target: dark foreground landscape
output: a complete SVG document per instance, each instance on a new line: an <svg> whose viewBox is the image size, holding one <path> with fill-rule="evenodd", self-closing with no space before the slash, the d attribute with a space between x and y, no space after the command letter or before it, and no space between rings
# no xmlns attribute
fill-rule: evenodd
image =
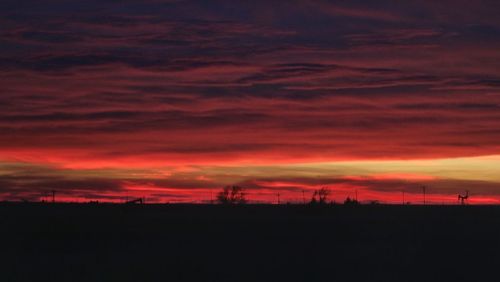
<svg viewBox="0 0 500 282"><path fill-rule="evenodd" d="M500 275L500 206L330 206L326 207L253 205L239 206L195 205L134 205L20 204L2 203L0 207L2 245L1 254L1 281L464 281L495 281Z"/></svg>

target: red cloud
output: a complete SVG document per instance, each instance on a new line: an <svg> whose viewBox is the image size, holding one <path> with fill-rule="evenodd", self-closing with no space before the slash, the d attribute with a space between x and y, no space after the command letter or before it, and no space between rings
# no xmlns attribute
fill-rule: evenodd
<svg viewBox="0 0 500 282"><path fill-rule="evenodd" d="M86 175L83 180L73 176L68 179L60 175L53 181L39 179L35 182L44 189L61 184L68 185L67 199L100 197L116 200L141 188L158 201L178 195L177 200L207 199L198 195L199 189L220 187L234 180L230 175L222 180L195 174L172 182L138 181L125 176L87 176L88 169L153 170L165 167L259 165L275 165L353 160L408 160L497 155L500 150L500 64L500 27L494 4L459 3L464 9L449 9L450 1L431 3L412 1L397 6L385 1L362 5L336 5L323 1L294 1L286 5L258 1L250 5L231 3L231 15L220 13L219 4L200 7L187 1L170 2L167 9L155 1L140 4L126 3L120 14L98 15L73 7L26 5L26 11L0 10L3 30L0 34L0 162L24 162L75 170ZM289 189L291 201L301 190L332 184L328 181L296 180L293 174L283 179L268 179L264 174L248 179L238 174L237 180L257 190L257 200L272 199L276 190ZM342 179L341 188L347 190L336 201L357 189L367 198L395 200L398 194L381 189L381 182L391 189L399 189L398 175L390 174L364 179L364 174ZM5 198L17 194L36 198L40 189L10 175L6 183L17 189L4 192ZM426 179L424 175L421 181L433 182L445 196L451 182L462 190L470 183L446 179ZM486 194L494 194L493 184L475 183ZM44 176L53 176L53 172L43 171ZM174 192L167 189L190 189Z"/></svg>

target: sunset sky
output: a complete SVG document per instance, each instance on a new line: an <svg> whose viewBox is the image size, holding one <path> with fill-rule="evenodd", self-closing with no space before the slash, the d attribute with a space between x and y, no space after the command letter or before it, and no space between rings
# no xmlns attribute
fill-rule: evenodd
<svg viewBox="0 0 500 282"><path fill-rule="evenodd" d="M457 195L470 191L472 204L500 203L500 2L495 0L391 1L324 1L320 0L246 1L144 0L140 1L80 0L15 1L1 0L0 5L0 200L47 200L51 190L56 190L58 200L84 202L93 200L121 202L127 197L146 197L148 202L206 202L225 185L239 185L246 189L252 202L276 202L278 192L282 202L302 202L304 196L309 200L314 189L329 187L336 202L358 193L360 201L403 202L422 203L422 186L427 186L427 202L457 204Z"/></svg>

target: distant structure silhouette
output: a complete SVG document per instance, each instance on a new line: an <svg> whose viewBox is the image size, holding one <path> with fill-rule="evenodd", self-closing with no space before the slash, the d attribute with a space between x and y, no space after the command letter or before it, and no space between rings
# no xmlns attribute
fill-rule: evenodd
<svg viewBox="0 0 500 282"><path fill-rule="evenodd" d="M458 199L461 204L461 205L465 205L465 204L469 197L469 192L470 191L466 190L466 194L464 195L460 195L459 193L458 198Z"/></svg>
<svg viewBox="0 0 500 282"><path fill-rule="evenodd" d="M55 199L56 191L54 190L50 191L52 192L52 203L55 203Z"/></svg>

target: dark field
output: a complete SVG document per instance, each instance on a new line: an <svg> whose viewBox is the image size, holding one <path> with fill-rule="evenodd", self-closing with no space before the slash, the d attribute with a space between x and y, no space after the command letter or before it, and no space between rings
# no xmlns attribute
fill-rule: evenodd
<svg viewBox="0 0 500 282"><path fill-rule="evenodd" d="M138 206L110 205L28 204L0 204L0 216L2 241L0 281L458 281L498 281L500 274L500 206L333 206L325 207L250 205L246 206L178 205L150 205Z"/></svg>

